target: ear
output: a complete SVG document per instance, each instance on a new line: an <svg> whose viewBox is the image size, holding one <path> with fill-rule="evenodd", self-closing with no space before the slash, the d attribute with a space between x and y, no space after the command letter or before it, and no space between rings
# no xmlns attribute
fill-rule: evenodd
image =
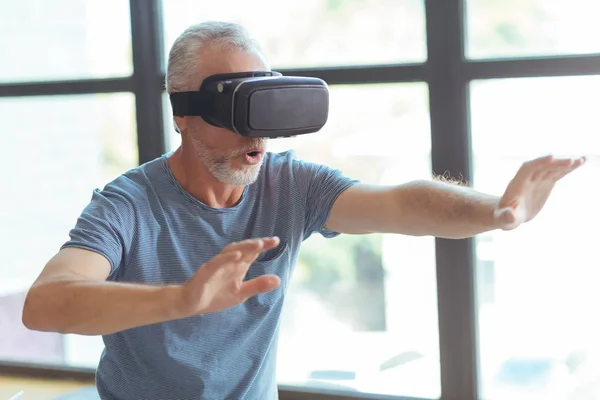
<svg viewBox="0 0 600 400"><path fill-rule="evenodd" d="M187 119L188 118L184 117L174 116L173 119L174 127L177 132L180 133L186 129ZM169 94L177 92L177 90L170 90Z"/></svg>
<svg viewBox="0 0 600 400"><path fill-rule="evenodd" d="M181 134L181 132L186 130L186 117L173 117L174 127L177 132Z"/></svg>

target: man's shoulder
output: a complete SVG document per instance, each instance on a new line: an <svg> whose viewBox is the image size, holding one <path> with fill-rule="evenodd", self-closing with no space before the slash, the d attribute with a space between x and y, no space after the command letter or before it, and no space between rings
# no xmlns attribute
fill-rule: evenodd
<svg viewBox="0 0 600 400"><path fill-rule="evenodd" d="M319 179L326 175L337 174L342 172L323 163L313 160L308 160L298 157L295 151L291 149L281 152L271 152L267 153L267 158L265 164L265 171L267 176L276 176L280 179L282 175L289 175L293 180L310 181L314 179Z"/></svg>
<svg viewBox="0 0 600 400"><path fill-rule="evenodd" d="M286 171L293 174L304 168L325 168L327 167L315 161L311 161L300 158L295 151L296 150L291 149L279 152L270 152L266 153L265 166L266 170L275 171Z"/></svg>
<svg viewBox="0 0 600 400"><path fill-rule="evenodd" d="M273 166L280 165L290 163L298 160L296 153L293 149L283 151L279 152L268 151L266 154L266 164L269 165L275 165Z"/></svg>
<svg viewBox="0 0 600 400"><path fill-rule="evenodd" d="M97 189L94 191L95 195L110 198L122 204L140 204L143 199L147 198L149 189L151 189L153 182L157 180L162 170L163 159L160 157L156 159L130 169L122 173L108 182L102 189Z"/></svg>

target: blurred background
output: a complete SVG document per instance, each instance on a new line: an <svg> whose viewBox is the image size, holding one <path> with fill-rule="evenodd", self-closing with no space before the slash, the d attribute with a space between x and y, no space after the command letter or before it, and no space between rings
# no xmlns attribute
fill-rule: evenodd
<svg viewBox="0 0 600 400"><path fill-rule="evenodd" d="M169 101L161 86L166 56L175 38L191 24L216 19L242 23L263 43L274 70L324 78L330 85L330 118L322 132L299 138L271 140L270 151L295 150L300 158L325 163L365 182L387 184L431 178L432 173L464 177L475 189L500 195L522 162L541 155L588 156L588 164L559 184L543 212L534 221L514 232L491 232L463 242L389 235L343 236L330 240L314 235L304 243L286 302L279 345L278 378L285 391L307 399L325 391L335 398L441 398L579 400L600 399L599 260L595 228L600 222L600 23L600 3L596 0L305 0L301 1L93 0L0 0L0 127L2 191L0 213L0 373L13 367L32 372L46 370L92 374L103 348L102 338L29 332L21 325L21 310L27 290L48 259L57 252L93 192L123 172L177 147L181 137L173 130Z"/></svg>

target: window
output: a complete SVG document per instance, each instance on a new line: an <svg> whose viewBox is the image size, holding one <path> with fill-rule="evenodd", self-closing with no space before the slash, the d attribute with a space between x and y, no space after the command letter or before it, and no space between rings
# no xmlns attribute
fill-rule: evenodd
<svg viewBox="0 0 600 400"><path fill-rule="evenodd" d="M26 292L45 264L66 240L80 213L90 200L93 188L102 187L116 176L137 164L137 145L135 133L133 96L127 92L118 94L7 98L0 99L0 128L4 153L0 161L3 185L7 189L3 195L0 211L0 237L3 261L0 273L0 359L23 362L44 363L74 366L96 366L103 346L99 337L64 336L26 330L21 323L22 307Z"/></svg>
<svg viewBox="0 0 600 400"><path fill-rule="evenodd" d="M467 399L583 400L600 398L600 333L594 321L600 296L595 288L597 261L595 228L599 222L597 180L600 170L599 118L600 54L599 2L595 0L462 0L436 1L410 0L203 1L191 0L54 0L51 5L42 0L0 1L0 134L6 154L0 163L6 193L0 215L3 263L0 267L0 360L95 368L104 345L99 337L44 334L23 329L20 319L25 292L45 262L59 248L94 189L142 161L161 156L160 136L171 151L181 142L173 128L168 97L163 93L164 122L155 111L163 59L176 37L190 25L210 19L242 23L262 43L273 68L323 77L331 84L330 120L320 133L269 142L272 152L293 148L301 158L325 163L365 182L396 183L430 176L432 163L438 172L466 177L479 191L500 194L523 161L550 152L560 155L589 155L589 164L559 184L542 214L514 232L489 232L475 237L475 255L469 242L435 240L394 235L342 236L328 241L315 234L303 245L281 325L277 380L293 392L281 391L281 399L313 399L315 390L330 389L343 397L365 398L367 393L434 398ZM474 260L476 293L455 288L471 288L470 262ZM472 138L463 135L466 118L470 118ZM470 109L464 98L463 86L470 86ZM135 121L134 101L145 121ZM475 174L460 170L471 160ZM439 146L455 142L453 154ZM71 79L59 85L35 83ZM130 90L134 93L93 94ZM480 360L470 357L475 347Z"/></svg>
<svg viewBox="0 0 600 400"><path fill-rule="evenodd" d="M310 388L433 398L440 396L439 357L434 242L431 238L413 238L394 235L342 235L334 239L326 239L314 234L303 244L286 300L278 349L278 378L280 384ZM320 132L291 138L269 140L268 151L277 152L293 149L301 159L322 163L339 169L350 177L369 183L382 184L397 184L413 179L427 179L431 176L429 123L427 86L422 83L385 85L330 86L330 112L328 122ZM174 150L180 143L180 136L173 130L171 120L166 117L168 150Z"/></svg>
<svg viewBox="0 0 600 400"><path fill-rule="evenodd" d="M600 172L600 123L598 113L600 76L509 79L473 82L471 105L475 175L474 184L480 190L500 195L523 161L548 153L565 156L585 154L589 156L589 164L558 183L544 210L536 219L514 231L488 233L486 241L493 241L493 246L485 248L485 241L478 240L477 255L480 261L491 260L495 263L493 301L480 302L479 314L482 396L486 398L535 399L553 398L570 400L596 398L600 395L600 347L597 342L600 334L596 316L600 297L597 290L598 262L596 226L600 225L599 195L597 182Z"/></svg>
<svg viewBox="0 0 600 400"><path fill-rule="evenodd" d="M309 67L420 62L426 60L424 6L422 0L330 0L284 1L275 2L264 0L225 0L217 2L204 2L199 6L197 0L163 0L165 40L165 50L167 54L176 37L190 25L209 20L224 20L240 23L249 29L263 45L273 68Z"/></svg>
<svg viewBox="0 0 600 400"><path fill-rule="evenodd" d="M600 3L595 0L466 0L467 8L468 40L467 53L470 58L497 58L512 57L596 53L600 52L600 26L596 23L600 13Z"/></svg>
<svg viewBox="0 0 600 400"><path fill-rule="evenodd" d="M0 52L2 59L0 66L0 82L55 80L103 77L111 77L131 74L132 70L129 13L129 1L119 0L105 0L100 2L93 0L21 0L2 2L0 17Z"/></svg>
<svg viewBox="0 0 600 400"><path fill-rule="evenodd" d="M304 243L288 295L282 323L279 349L278 380L283 384L315 388L332 388L345 391L437 398L440 392L434 241L391 235L342 235L329 241L315 234ZM427 85L408 84L331 87L330 118L323 131L295 138L270 140L270 151L295 150L299 158L322 163L341 170L347 175L368 183L397 184L412 179L428 178L431 174Z"/></svg>

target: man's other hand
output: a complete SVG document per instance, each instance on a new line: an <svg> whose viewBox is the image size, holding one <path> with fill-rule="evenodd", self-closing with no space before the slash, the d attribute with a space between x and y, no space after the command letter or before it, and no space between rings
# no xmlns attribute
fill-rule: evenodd
<svg viewBox="0 0 600 400"><path fill-rule="evenodd" d="M182 286L181 301L181 312L186 316L218 312L227 309L244 302L250 297L273 290L279 286L280 278L275 275L265 275L243 282L250 266L262 252L275 248L280 242L278 238L259 238L246 240L230 244L211 260L201 266L192 278Z"/></svg>
<svg viewBox="0 0 600 400"><path fill-rule="evenodd" d="M583 165L586 161L586 157L574 158L556 158L552 156L546 156L531 160L523 164L509 184L499 203L494 215L498 226L504 230L511 230L532 219L541 211L549 197L556 183L565 176Z"/></svg>

